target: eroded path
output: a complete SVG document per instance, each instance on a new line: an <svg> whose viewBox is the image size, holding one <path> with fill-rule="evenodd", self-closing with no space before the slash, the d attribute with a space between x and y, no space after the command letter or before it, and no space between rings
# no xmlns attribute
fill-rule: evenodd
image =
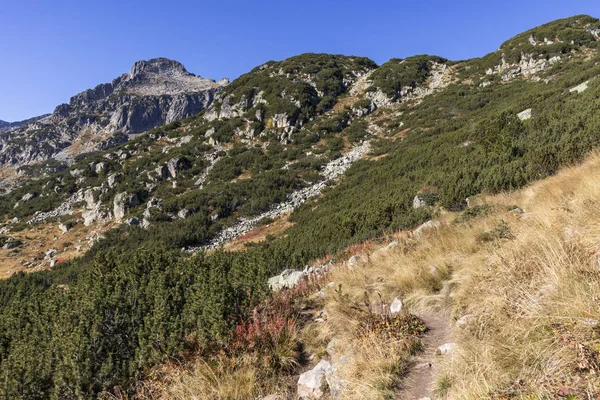
<svg viewBox="0 0 600 400"><path fill-rule="evenodd" d="M436 363L436 351L438 347L451 341L450 335L451 331L450 319L447 315L440 313L417 313L416 315L424 321L429 330L423 338L423 348L421 352L414 357L407 373L398 386L398 390L396 399L403 400L435 399L434 392L434 386L438 371L438 366Z"/></svg>

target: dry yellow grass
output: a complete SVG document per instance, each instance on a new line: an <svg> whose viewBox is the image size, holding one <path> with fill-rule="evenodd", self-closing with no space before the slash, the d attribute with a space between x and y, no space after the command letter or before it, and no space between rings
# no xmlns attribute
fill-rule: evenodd
<svg viewBox="0 0 600 400"><path fill-rule="evenodd" d="M600 327L593 327L600 319L600 182L596 172L600 167L600 155L594 154L582 165L564 170L557 175L515 193L480 197L477 202L496 206L490 214L461 224L451 224L416 241L403 238L395 250L370 257L363 267L352 271L339 270L331 277L357 302L367 292L371 298L378 296L387 301L398 295L412 311L440 311L449 313L456 318L469 314L473 315L464 329L454 328L454 340L462 349L454 356L443 360L443 374L437 378L445 398L459 399L508 398L553 398L570 394L582 398L596 399L600 392ZM513 238L481 242L481 234L495 229L503 220ZM511 205L518 205L526 211L523 215L508 212ZM327 307L333 325L336 318L335 306ZM343 323L326 328L338 332ZM347 346L355 346L349 339Z"/></svg>

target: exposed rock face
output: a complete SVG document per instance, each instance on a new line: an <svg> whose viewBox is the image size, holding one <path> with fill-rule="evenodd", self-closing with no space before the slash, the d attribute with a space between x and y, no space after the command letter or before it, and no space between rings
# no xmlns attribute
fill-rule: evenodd
<svg viewBox="0 0 600 400"><path fill-rule="evenodd" d="M139 61L134 64L130 72L122 75L111 82L102 84L73 96L68 103L57 106L53 114L14 124L0 124L0 165L21 165L44 160L54 157L67 148L84 133L110 136L114 132L130 133L141 133L158 126L188 117L197 113L208 107L213 101L215 94L228 83L225 79L217 82L189 73L179 62L163 58L157 58L146 61ZM109 140L104 143L105 148L121 143ZM38 146L41 141L44 145Z"/></svg>
<svg viewBox="0 0 600 400"><path fill-rule="evenodd" d="M549 59L541 58L535 58L529 54L522 54L519 62L515 63L509 63L505 61L504 57L502 58L501 63L493 68L488 69L486 72L487 75L500 74L503 81L508 81L521 76L528 78L533 76L538 73L545 70L552 65L561 60L560 56L556 56Z"/></svg>
<svg viewBox="0 0 600 400"><path fill-rule="evenodd" d="M48 116L50 114L45 114L40 116L21 121L13 122L9 122L1 120L0 121L0 133L8 132L8 131L16 129L26 124L43 118Z"/></svg>
<svg viewBox="0 0 600 400"><path fill-rule="evenodd" d="M127 208L134 206L139 204L139 200L136 194L132 194L125 192L116 195L114 199L114 208L113 210L114 218L118 221L122 220L125 215Z"/></svg>

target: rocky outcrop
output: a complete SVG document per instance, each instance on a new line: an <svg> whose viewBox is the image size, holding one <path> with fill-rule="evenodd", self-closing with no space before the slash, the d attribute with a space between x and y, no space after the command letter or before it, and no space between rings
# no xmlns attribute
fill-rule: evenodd
<svg viewBox="0 0 600 400"><path fill-rule="evenodd" d="M561 60L561 56L555 56L548 59L544 58L545 57L536 58L532 55L528 54L521 54L520 61L515 63L508 63L503 57L500 64L486 71L486 75L500 74L503 81L509 81L521 76L528 78L534 76L538 73L545 70L549 67Z"/></svg>
<svg viewBox="0 0 600 400"><path fill-rule="evenodd" d="M217 93L228 83L225 79L218 82L188 73L180 62L162 58L136 62L129 73L124 74L111 82L102 84L73 96L67 104L62 104L56 107L53 114L18 123L0 126L0 165L22 165L45 160L57 156L86 133L109 135L115 132L134 134L144 132L158 126L180 120L196 114L211 105ZM104 149L120 144L122 140L109 140L95 146ZM120 139L128 139L123 134Z"/></svg>
<svg viewBox="0 0 600 400"><path fill-rule="evenodd" d="M325 360L321 360L314 368L300 375L297 387L297 395L299 399L319 399L324 396L327 390L327 376L333 372L331 364Z"/></svg>
<svg viewBox="0 0 600 400"><path fill-rule="evenodd" d="M117 221L121 221L125 215L128 208L135 206L139 204L139 200L136 194L132 194L125 192L116 195L113 202L113 211L114 217Z"/></svg>
<svg viewBox="0 0 600 400"><path fill-rule="evenodd" d="M6 132L16 129L22 126L40 119L47 117L50 114L45 114L43 115L31 118L26 120L14 122L9 122L1 120L0 121L0 134Z"/></svg>
<svg viewBox="0 0 600 400"><path fill-rule="evenodd" d="M297 285L300 281L305 275L302 271L294 270L290 269L286 269L279 275L272 277L268 279L268 285L274 292L283 288L291 288Z"/></svg>

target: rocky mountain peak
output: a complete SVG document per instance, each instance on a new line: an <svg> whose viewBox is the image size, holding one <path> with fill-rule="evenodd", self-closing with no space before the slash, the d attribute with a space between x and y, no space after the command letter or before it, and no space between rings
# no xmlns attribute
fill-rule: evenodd
<svg viewBox="0 0 600 400"><path fill-rule="evenodd" d="M166 58L160 57L162 58L156 58L145 61L145 60L138 61L134 63L129 74L130 79L134 79L141 75L150 74L157 74L165 77L186 76L195 76L187 71L184 66L180 62Z"/></svg>
<svg viewBox="0 0 600 400"><path fill-rule="evenodd" d="M216 81L189 73L180 62L165 58L136 61L128 73L124 73L110 82L99 84L94 88L83 91L70 98L69 103L61 104L56 107L51 117L41 116L33 120L11 123L0 122L0 133L6 133L0 140L0 169L6 165L18 166L46 160L53 157L70 164L79 153L112 146L127 140L126 134L142 133L158 126L186 118L198 113L211 105L217 93L228 84L227 80ZM39 146L39 142L44 142L44 146Z"/></svg>

